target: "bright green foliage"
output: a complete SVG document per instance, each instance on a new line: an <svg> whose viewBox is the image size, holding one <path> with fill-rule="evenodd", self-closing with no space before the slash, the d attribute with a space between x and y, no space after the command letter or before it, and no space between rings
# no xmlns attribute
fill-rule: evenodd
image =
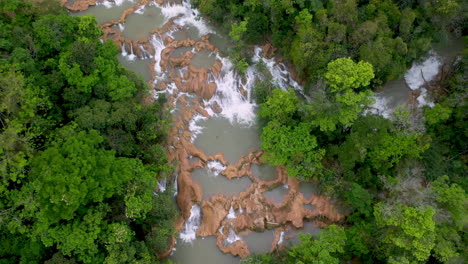
<svg viewBox="0 0 468 264"><path fill-rule="evenodd" d="M428 148L428 144L424 142L423 137L417 134L398 130L393 126L392 122L380 116L374 115L368 115L360 118L353 126L350 133L339 147L333 147L331 153L337 156L344 171L345 176L366 187L374 187L379 185L377 175L385 175L401 161L408 158L420 158L420 154Z"/></svg>
<svg viewBox="0 0 468 264"><path fill-rule="evenodd" d="M122 192L122 185L135 177L141 164L136 164L134 160L128 160L124 158L116 158L114 151L108 151L98 148L103 140L95 130L88 133L81 132L74 136L69 136L66 140L57 142L33 159L31 163L31 171L30 175L33 180L31 184L34 186L35 197L40 209L38 215L42 222L52 224L62 220L71 220L79 206L102 201ZM72 135L68 129L66 133Z"/></svg>
<svg viewBox="0 0 468 264"><path fill-rule="evenodd" d="M330 87L332 92L335 93L346 90L350 88L357 89L355 88L365 87L369 85L371 80L374 78L373 68L371 64L366 62L361 61L356 64L351 58L341 58L333 61L329 63L327 67L327 71L325 75L327 82Z"/></svg>
<svg viewBox="0 0 468 264"><path fill-rule="evenodd" d="M372 85L377 86L388 80L399 78L409 64L430 49L432 40L441 31L443 35L447 29L454 32L462 32L466 16L463 12L464 2L460 0L444 0L422 1L404 0L400 1L388 0L361 1L355 0L248 0L230 1L226 0L193 0L194 3L202 13L221 25L227 31L231 31L233 25L240 26L243 22L248 21L240 38L255 44L267 39L293 62L300 76L308 80L316 81L322 78L328 63L336 58L349 57L355 60L367 61L373 65L376 78Z"/></svg>
<svg viewBox="0 0 468 264"><path fill-rule="evenodd" d="M363 109L363 106L369 105L372 101L371 98L372 92L368 89L357 89L368 85L374 76L372 66L368 63L364 62L354 63L350 58L340 58L329 63L325 76L329 87L321 94L317 94L314 102L306 107L308 117L307 118L313 125L320 127L320 131L334 131L337 127L346 126L351 126Z"/></svg>
<svg viewBox="0 0 468 264"><path fill-rule="evenodd" d="M299 105L299 100L296 96L294 90L290 88L287 92L280 89L274 89L272 92L272 96L267 99L265 103L263 103L259 111L259 116L266 118L273 121L276 121L282 124L287 124L291 123L291 119L298 109Z"/></svg>
<svg viewBox="0 0 468 264"><path fill-rule="evenodd" d="M357 213L361 214L366 218L371 216L372 214L372 201L373 197L368 191L363 188L358 184L353 182L351 185L351 190L345 193L346 201L355 209Z"/></svg>
<svg viewBox="0 0 468 264"><path fill-rule="evenodd" d="M162 144L169 124L162 108L164 97L150 105L139 105L140 100L148 95L146 84L137 76L121 67L117 60L117 47L110 41L101 44L98 38L102 33L93 16L73 17L61 12L60 3L46 0L38 4L32 1L3 0L0 5L0 143L0 235L2 242L0 246L0 263L158 263L154 255L167 249L168 241L175 233L173 225L178 211L172 200L172 193L153 195L157 178L165 177L170 171Z"/></svg>
<svg viewBox="0 0 468 264"><path fill-rule="evenodd" d="M435 211L432 207L417 208L398 203L390 205L391 204L378 203L374 209L374 213L378 226L383 228L384 234L383 241L385 244L385 248L387 255L395 258L399 256L403 256L410 261L425 261L429 258L431 251L435 244L435 223L433 219Z"/></svg>
<svg viewBox="0 0 468 264"><path fill-rule="evenodd" d="M426 120L426 122L430 125L434 125L441 122L445 121L450 118L452 111L449 107L444 107L444 106L440 104L436 104L433 108L426 108L424 113Z"/></svg>
<svg viewBox="0 0 468 264"><path fill-rule="evenodd" d="M241 41L242 35L246 32L247 28L247 25L248 21L243 21L241 22L232 24L231 26L231 30L229 34L229 35L234 41L239 42Z"/></svg>
<svg viewBox="0 0 468 264"><path fill-rule="evenodd" d="M325 153L324 149L317 149L317 141L315 137L310 134L310 125L305 123L301 123L294 127L285 126L275 121L270 121L267 126L263 129L261 147L266 152L265 157L268 162L273 165L285 165L289 176L293 177L298 176L305 178L310 178L318 172L322 166L320 162Z"/></svg>
<svg viewBox="0 0 468 264"><path fill-rule="evenodd" d="M289 252L288 263L296 263L303 264L307 263L326 264L336 264L340 263L338 256L339 254L344 252L344 247L346 240L346 235L343 227L340 227L335 225L331 225L320 232L316 239L311 239L311 234L300 234L300 238L301 242L297 245L291 248Z"/></svg>

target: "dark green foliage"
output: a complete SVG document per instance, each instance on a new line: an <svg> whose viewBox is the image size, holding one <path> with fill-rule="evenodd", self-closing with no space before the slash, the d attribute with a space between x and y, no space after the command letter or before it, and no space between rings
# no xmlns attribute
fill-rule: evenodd
<svg viewBox="0 0 468 264"><path fill-rule="evenodd" d="M158 263L154 253L164 251L175 231L173 226L177 213L170 191L156 196L152 193L156 187L157 179L168 175L171 169L168 165L163 146L169 124L163 109L164 97L149 106L139 104L149 94L146 84L137 76L121 67L116 59L117 47L111 42L101 43L98 38L102 34L93 16L73 17L61 12L58 1L45 0L40 5L29 1L6 0L0 2L0 163L0 238L0 263Z"/></svg>
<svg viewBox="0 0 468 264"><path fill-rule="evenodd" d="M349 56L354 59L370 62L374 67L377 85L401 76L408 64L430 49L431 40L446 34L447 30L461 32L466 22L466 15L463 11L467 4L461 0L427 1L405 1L383 0L362 1L354 0L315 0L311 1L297 0L238 0L234 1L220 0L194 0L194 4L208 17L226 27L244 20L248 23L241 38L254 44L268 37L275 46L281 49L282 53L290 58L301 75L314 81L320 79L328 63L336 58Z"/></svg>

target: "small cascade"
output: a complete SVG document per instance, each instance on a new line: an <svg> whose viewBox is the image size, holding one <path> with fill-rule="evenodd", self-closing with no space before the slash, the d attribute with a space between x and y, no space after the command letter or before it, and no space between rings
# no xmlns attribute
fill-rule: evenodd
<svg viewBox="0 0 468 264"><path fill-rule="evenodd" d="M165 191L166 190L167 182L166 178L164 178L160 180L157 184L158 188L159 188L159 192L161 192L161 193Z"/></svg>
<svg viewBox="0 0 468 264"><path fill-rule="evenodd" d="M178 175L176 172L174 179L175 177L174 182L174 196L176 197L178 193Z"/></svg>
<svg viewBox="0 0 468 264"><path fill-rule="evenodd" d="M197 123L202 120L206 120L207 118L199 114L195 115L194 115L192 119L189 123L189 130L191 133L191 142L193 143L197 136L202 132L203 128L203 127L198 125Z"/></svg>
<svg viewBox="0 0 468 264"><path fill-rule="evenodd" d="M236 213L232 205L231 206L229 212L228 216L227 214L227 219L235 219L236 217Z"/></svg>
<svg viewBox="0 0 468 264"><path fill-rule="evenodd" d="M208 161L207 164L208 170L209 168L212 172L213 170L214 175L217 176L223 171L226 169L226 165L225 167L221 162L217 161Z"/></svg>
<svg viewBox="0 0 468 264"><path fill-rule="evenodd" d="M161 68L160 64L161 60L161 55L162 51L165 47L164 43L162 39L155 35L153 35L150 41L150 42L153 46L155 52L154 57L155 62L154 67L155 72L156 76L156 79L161 79L164 75Z"/></svg>
<svg viewBox="0 0 468 264"><path fill-rule="evenodd" d="M235 241L240 241L241 239L235 232L232 227L231 227L229 231L229 234L226 240L227 243L230 244L237 242Z"/></svg>
<svg viewBox="0 0 468 264"><path fill-rule="evenodd" d="M223 110L221 115L228 119L232 123L236 122L242 124L251 125L255 120L256 115L254 111L256 105L243 96L239 88L242 87L247 94L250 94L250 90L254 82L252 81L247 81L251 84L250 88L246 85L242 86L240 82L240 78L237 73L236 73L232 64L229 60L218 56L223 65L219 78L215 78L215 82L217 85L217 92L211 101L217 101Z"/></svg>
<svg viewBox="0 0 468 264"><path fill-rule="evenodd" d="M101 1L103 2L98 1L97 0L96 5L103 5L107 8L111 8L117 6L121 6L124 2L129 1L134 2L131 0L115 0L111 1L105 0L107 1Z"/></svg>
<svg viewBox="0 0 468 264"><path fill-rule="evenodd" d="M168 4L160 7L164 16L168 19L170 18L177 17L174 21L177 25L185 26L190 25L194 26L198 31L200 36L202 36L211 33L215 32L211 29L210 29L203 19L200 19L201 16L198 10L194 9L191 5L189 0L183 0L182 5L174 5Z"/></svg>
<svg viewBox="0 0 468 264"><path fill-rule="evenodd" d="M282 63L276 63L274 58L268 59L264 57L260 56L262 50L259 46L255 46L254 51L254 56L251 61L255 62L262 61L265 65L271 74L273 83L279 87L284 90L291 88L295 89L297 91L301 91L302 93L303 88L292 78L291 74L286 66Z"/></svg>
<svg viewBox="0 0 468 264"><path fill-rule="evenodd" d="M364 112L366 114L368 113L380 115L388 119L393 111L389 106L389 102L388 98L378 93L375 93L373 97L375 101L374 104L370 105L370 109Z"/></svg>
<svg viewBox="0 0 468 264"><path fill-rule="evenodd" d="M239 213L242 214L243 214L244 211L241 205L239 203Z"/></svg>
<svg viewBox="0 0 468 264"><path fill-rule="evenodd" d="M407 84L412 90L416 90L422 87L425 83L426 80L428 82L434 79L439 72L440 67L442 63L438 55L434 51L430 51L427 59L420 63L413 63L412 67L407 71L404 77Z"/></svg>
<svg viewBox="0 0 468 264"><path fill-rule="evenodd" d="M129 53L128 58L130 61L134 61L136 58L136 54L135 56L133 48L133 44L134 43L130 42L130 55Z"/></svg>
<svg viewBox="0 0 468 264"><path fill-rule="evenodd" d="M123 23L119 23L118 26L120 31L123 32L125 29L125 24Z"/></svg>
<svg viewBox="0 0 468 264"><path fill-rule="evenodd" d="M191 209L191 213L189 218L185 221L185 226L184 230L180 232L180 239L185 242L188 243L196 239L196 232L199 226L201 221L201 217L200 208L198 205L193 205Z"/></svg>
<svg viewBox="0 0 468 264"><path fill-rule="evenodd" d="M279 245L283 244L284 240L284 238L285 232L283 231L280 232L280 237L278 242L277 245Z"/></svg>
<svg viewBox="0 0 468 264"><path fill-rule="evenodd" d="M141 49L142 59L151 59L154 57L151 54L151 53L144 49L144 48L140 43L139 47L140 51Z"/></svg>
<svg viewBox="0 0 468 264"><path fill-rule="evenodd" d="M126 44L124 43L122 43L121 50L121 55L126 58L128 54L128 52L126 50Z"/></svg>
<svg viewBox="0 0 468 264"><path fill-rule="evenodd" d="M426 88L421 88L421 93L417 98L418 103L418 107L421 107L426 105L432 108L435 105L434 102L432 102L430 97Z"/></svg>
<svg viewBox="0 0 468 264"><path fill-rule="evenodd" d="M140 6L137 10L134 11L135 14L143 14L144 12L145 5Z"/></svg>

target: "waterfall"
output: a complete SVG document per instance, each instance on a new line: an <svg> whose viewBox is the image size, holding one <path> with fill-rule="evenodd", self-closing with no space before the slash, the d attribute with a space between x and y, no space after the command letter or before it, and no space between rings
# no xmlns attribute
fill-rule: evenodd
<svg viewBox="0 0 468 264"><path fill-rule="evenodd" d="M178 181L177 183L178 178L178 174L175 174L174 185L174 196L176 197L178 193Z"/></svg>
<svg viewBox="0 0 468 264"><path fill-rule="evenodd" d="M212 172L213 170L214 175L217 176L223 171L226 169L226 165L225 167L220 161L208 161L207 164L208 170L209 168Z"/></svg>
<svg viewBox="0 0 468 264"><path fill-rule="evenodd" d="M234 209L232 205L231 206L229 212L229 214L227 216L228 219L234 219L236 218L236 214Z"/></svg>
<svg viewBox="0 0 468 264"><path fill-rule="evenodd" d="M194 240L196 239L196 232L199 226L201 221L201 217L200 208L198 205L193 205L190 212L191 212L190 216L185 222L185 229L181 232L180 233L180 239L185 242L189 243Z"/></svg>
<svg viewBox="0 0 468 264"><path fill-rule="evenodd" d="M192 119L189 123L189 129L192 134L191 135L191 142L193 143L197 136L202 132L203 128L203 127L198 125L197 123L202 120L206 120L207 118L199 114L195 114Z"/></svg>
<svg viewBox="0 0 468 264"><path fill-rule="evenodd" d="M160 79L163 77L163 73L160 65L161 59L161 55L162 51L165 47L164 43L162 39L155 35L153 35L150 41L150 42L153 46L155 52L154 57L155 62L154 67L155 72L156 76L156 79Z"/></svg>
<svg viewBox="0 0 468 264"><path fill-rule="evenodd" d="M404 77L408 85L412 90L417 90L425 84L424 78L428 82L434 79L438 73L441 65L441 61L438 55L433 51L429 51L429 57L420 63L413 63L412 67L407 71Z"/></svg>
<svg viewBox="0 0 468 264"><path fill-rule="evenodd" d="M303 89L292 77L287 67L282 63L276 63L274 58L269 59L259 56L262 50L259 46L255 46L254 51L254 56L252 59L253 62L257 62L262 61L265 65L270 73L272 77L272 82L282 89L285 90L292 88L298 91L302 91Z"/></svg>
<svg viewBox="0 0 468 264"><path fill-rule="evenodd" d="M198 10L192 8L189 0L184 0L181 5L173 5L169 4L160 6L162 13L167 19L177 17L174 21L177 25L185 26L187 25L191 25L199 31L199 35L201 36L205 35L209 33L214 33L214 31L210 29L204 20L200 19L200 15Z"/></svg>
<svg viewBox="0 0 468 264"><path fill-rule="evenodd" d="M159 188L159 192L161 192L161 193L165 191L166 190L167 182L166 178L164 178L160 180L157 184L158 188Z"/></svg>
<svg viewBox="0 0 468 264"><path fill-rule="evenodd" d="M231 227L229 231L229 234L227 239L225 240L230 244L235 243L237 241L241 240L241 239L235 232L232 227Z"/></svg>
<svg viewBox="0 0 468 264"><path fill-rule="evenodd" d="M277 244L278 245L282 244L284 242L284 238L285 232L283 231L281 231L280 236L280 238Z"/></svg>
<svg viewBox="0 0 468 264"><path fill-rule="evenodd" d="M251 125L255 120L256 116L254 111L256 105L243 96L239 88L242 87L248 95L254 83L252 79L248 80L246 85L242 85L240 81L240 77L236 72L231 62L226 58L216 56L220 59L223 65L219 78L214 78L217 85L217 91L214 97L209 101L217 101L220 106L223 110L221 115L226 118L232 123L236 122L242 124ZM246 77L254 78L254 74L252 73ZM251 86L247 86L248 83Z"/></svg>
<svg viewBox="0 0 468 264"><path fill-rule="evenodd" d="M128 58L130 61L134 61L136 58L136 54L135 56L133 48L133 44L131 41L130 46L130 55L129 53Z"/></svg>

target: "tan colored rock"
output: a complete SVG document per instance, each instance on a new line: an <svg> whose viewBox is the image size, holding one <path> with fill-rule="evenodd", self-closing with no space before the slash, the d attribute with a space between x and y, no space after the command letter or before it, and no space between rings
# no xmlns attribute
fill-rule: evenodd
<svg viewBox="0 0 468 264"><path fill-rule="evenodd" d="M213 112L218 114L222 112L222 108L219 106L218 102L214 101L210 106L210 107L213 111Z"/></svg>

